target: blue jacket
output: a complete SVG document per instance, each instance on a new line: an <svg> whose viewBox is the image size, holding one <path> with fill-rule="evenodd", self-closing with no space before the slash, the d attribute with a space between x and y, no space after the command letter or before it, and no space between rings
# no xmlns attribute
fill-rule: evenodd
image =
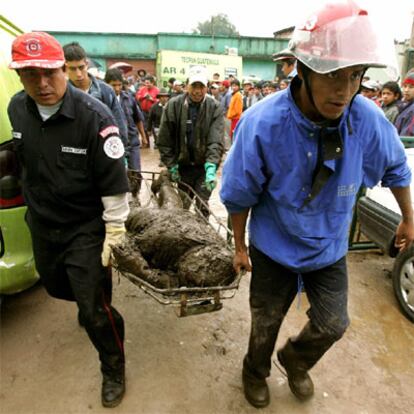
<svg viewBox="0 0 414 414"><path fill-rule="evenodd" d="M134 97L129 93L121 90L120 97L120 102L127 126L128 136L128 146L140 146L139 137L139 133L136 125L139 121L144 122L144 116L141 111L136 102Z"/></svg>
<svg viewBox="0 0 414 414"><path fill-rule="evenodd" d="M114 91L112 87L107 84L103 81L96 78L92 75L88 74L91 80L91 84L88 94L104 103L111 111L115 119L117 125L119 129L120 137L125 147L125 149L128 144L128 134L126 122L122 109Z"/></svg>
<svg viewBox="0 0 414 414"><path fill-rule="evenodd" d="M382 180L382 185L388 187L404 187L410 184L411 174L406 162L405 151L394 127L375 104L360 96L355 97L350 114L347 108L338 127L343 139L342 158L324 161L324 165L332 170L332 174L318 195L306 204L312 185L312 177L317 163L319 127L306 118L295 104L290 88L270 96L256 104L244 113L237 127L234 142L223 168L222 188L220 194L222 201L230 213L236 213L251 208L249 231L250 243L277 262L297 272L306 272L319 269L334 263L346 254L348 246L348 232L357 192L361 185L372 187ZM347 120L349 114L349 127Z"/></svg>

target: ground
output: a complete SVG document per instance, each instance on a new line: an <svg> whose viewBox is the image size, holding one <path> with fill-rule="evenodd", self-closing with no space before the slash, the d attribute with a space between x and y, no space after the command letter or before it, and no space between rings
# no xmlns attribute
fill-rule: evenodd
<svg viewBox="0 0 414 414"><path fill-rule="evenodd" d="M77 311L73 303L56 300L48 296L40 285L20 294L4 299L1 311L1 353L0 414L94 414L111 412L122 414L245 414L259 412L244 400L241 385L241 362L247 347L250 319L248 300L249 273L242 280L235 297L226 301L221 311L178 319L173 307L161 305L123 277L114 279L114 306L123 314L126 324L126 352L127 392L121 405L111 410L102 407L100 401L101 378L96 353L76 319ZM311 372L315 385L315 396L309 402L301 403L290 393L286 380L274 365L268 382L271 394L271 404L259 413L308 414L370 414L411 413L414 406L414 327L400 312L392 290L390 274L394 261L375 251L361 253L351 253L348 257L350 286L349 309L351 324L345 335L324 357ZM303 296L294 302L282 327L277 346L282 346L288 336L296 334L306 322L307 299ZM157 169L156 151L147 149L142 151L144 168ZM212 208L223 216L216 190Z"/></svg>

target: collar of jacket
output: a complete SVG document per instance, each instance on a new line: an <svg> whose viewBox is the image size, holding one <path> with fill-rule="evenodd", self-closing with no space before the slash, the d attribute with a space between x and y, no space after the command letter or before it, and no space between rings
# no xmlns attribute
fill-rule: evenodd
<svg viewBox="0 0 414 414"><path fill-rule="evenodd" d="M190 97L188 93L186 93L184 97L184 106L188 107L190 103L190 101L192 102ZM207 97L207 95L206 93L203 99L199 104L200 104L200 108L205 102Z"/></svg>

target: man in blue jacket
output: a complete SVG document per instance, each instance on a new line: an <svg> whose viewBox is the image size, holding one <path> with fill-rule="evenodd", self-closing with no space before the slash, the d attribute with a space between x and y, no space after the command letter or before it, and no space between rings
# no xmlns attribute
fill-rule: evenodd
<svg viewBox="0 0 414 414"><path fill-rule="evenodd" d="M85 51L76 41L63 46L65 60L66 72L70 82L74 86L82 90L102 102L109 108L113 115L117 124L121 138L125 148L128 146L128 134L127 125L119 102L112 88L103 81L94 77L92 74L88 73L88 59Z"/></svg>
<svg viewBox="0 0 414 414"><path fill-rule="evenodd" d="M258 103L244 114L237 128L234 143L224 166L221 197L231 216L235 240L234 266L237 271L243 268L252 271L250 291L251 329L248 351L243 363L243 388L246 399L255 407L266 407L270 400L266 378L270 375L271 359L280 326L301 284L305 286L310 305L308 312L309 321L298 335L290 339L277 353L278 361L286 369L290 390L303 401L313 395L313 383L308 372L334 343L341 338L349 324L347 309L347 280L346 257L348 246L348 232L357 192L361 185L371 187L381 181L383 186L390 187L402 211L402 220L397 229L395 246L402 251L410 246L414 237L413 213L409 188L411 177L403 148L395 129L373 103L357 95L365 70L371 66L385 68L395 54L392 42L388 44L377 39L367 12L350 0L340 3L331 3L323 7L302 25L297 25L289 46L297 61L298 74L287 89ZM249 212L249 254L245 242L245 228Z"/></svg>

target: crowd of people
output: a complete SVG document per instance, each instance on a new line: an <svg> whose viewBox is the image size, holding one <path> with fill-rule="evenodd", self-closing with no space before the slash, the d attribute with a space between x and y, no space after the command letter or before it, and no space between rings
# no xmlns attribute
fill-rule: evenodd
<svg viewBox="0 0 414 414"><path fill-rule="evenodd" d="M51 296L77 302L78 317L99 355L103 379L101 396L104 407L115 407L122 401L125 389L124 320L111 303L111 246L122 240L129 211L128 193L138 197L141 176L140 145L154 144L159 150L161 163L184 192L190 185L206 204L217 183L217 175L226 147L226 137L231 148L224 164L220 196L230 215L234 232L234 268L252 271L250 289L251 329L247 352L242 365L243 392L248 402L256 408L268 406L270 399L266 378L270 375L271 360L280 326L300 286L304 284L310 304L309 320L298 335L289 339L277 353L277 359L286 372L290 388L295 396L303 401L313 396L314 386L309 371L344 333L349 324L347 305L348 292L346 258L349 226L358 189L363 185L372 187L379 182L390 188L401 210L402 219L396 231L395 246L401 250L409 249L414 238L414 222L410 191L411 176L400 135L414 136L414 72L409 72L402 82L402 95L396 82L388 82L381 87L363 76L368 67L389 67L389 56L378 43L367 12L350 0L344 5L330 4L315 13L309 21L295 29L288 53L281 57L284 78L276 82L254 83L250 80L222 79L216 73L211 80L205 66L192 66L186 82L171 78L168 89L158 89L155 77L140 70L138 82L133 82L118 68L110 68L102 81L88 73L88 58L83 48L76 42L61 46L55 38L41 31L18 36L13 44L10 68L17 72L25 89L12 98L8 111L13 130L13 139L22 174L23 193L28 209L26 219L32 235L35 264L43 284ZM245 233L248 216L250 220L249 243L247 247ZM201 212L208 217L208 210L200 206Z"/></svg>

